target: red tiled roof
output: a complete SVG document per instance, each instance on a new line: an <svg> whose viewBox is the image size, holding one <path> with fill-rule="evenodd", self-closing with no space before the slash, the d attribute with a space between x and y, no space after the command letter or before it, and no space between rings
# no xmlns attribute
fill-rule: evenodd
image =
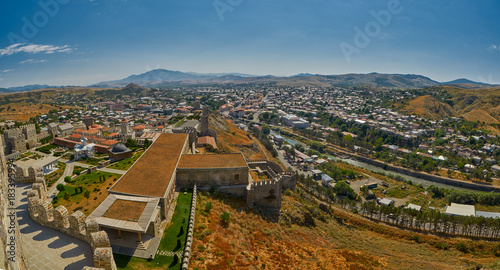
<svg viewBox="0 0 500 270"><path fill-rule="evenodd" d="M145 129L145 125L136 125L138 126L135 126L131 129L135 130L138 130Z"/></svg>

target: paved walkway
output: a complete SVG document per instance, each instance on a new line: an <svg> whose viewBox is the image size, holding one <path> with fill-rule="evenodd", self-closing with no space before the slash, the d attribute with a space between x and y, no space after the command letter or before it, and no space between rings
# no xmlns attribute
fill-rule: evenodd
<svg viewBox="0 0 500 270"><path fill-rule="evenodd" d="M56 188L58 184L65 184L64 179L66 176L70 176L71 177L73 173L74 165L70 163L66 163L66 167L64 172L62 176L59 178L57 182L52 185L52 186L48 191L47 196L50 198L52 198L56 196L58 192L57 188Z"/></svg>
<svg viewBox="0 0 500 270"><path fill-rule="evenodd" d="M156 254L162 256L172 257L176 255L180 258L182 257L182 255L183 251L179 251L177 252L161 250L157 250Z"/></svg>
<svg viewBox="0 0 500 270"><path fill-rule="evenodd" d="M120 174L122 175L126 173L126 171L124 170L113 169L107 168L97 168L98 171L108 172L109 173Z"/></svg>
<svg viewBox="0 0 500 270"><path fill-rule="evenodd" d="M91 165L75 161L71 161L64 159L60 159L60 161L64 162L67 164L71 164L74 166L79 166L85 168L95 167L92 165ZM97 167L96 169L99 171L107 172L111 173L120 174L125 174L126 172L126 170L122 170L107 168L103 167L101 168Z"/></svg>
<svg viewBox="0 0 500 270"><path fill-rule="evenodd" d="M17 217L24 250L29 263L29 269L40 270L81 269L85 266L93 266L93 260L90 247L87 243L62 233L40 225L36 223L29 217L27 201L27 191L31 188L31 184L19 184L16 189Z"/></svg>

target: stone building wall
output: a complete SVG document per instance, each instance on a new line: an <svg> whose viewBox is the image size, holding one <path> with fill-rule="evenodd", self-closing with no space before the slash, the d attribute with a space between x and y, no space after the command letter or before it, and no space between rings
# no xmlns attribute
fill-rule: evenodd
<svg viewBox="0 0 500 270"><path fill-rule="evenodd" d="M13 129L5 130L4 135L5 142L6 146L6 154L10 154L17 151L23 153L27 151L26 145L25 136L20 128L15 128Z"/></svg>
<svg viewBox="0 0 500 270"><path fill-rule="evenodd" d="M200 187L213 185L220 186L247 185L249 182L248 167L244 167L240 168L227 168L205 169L191 169L179 168L178 167L176 177L178 187L192 187L195 183Z"/></svg>
<svg viewBox="0 0 500 270"><path fill-rule="evenodd" d="M32 183L41 182L40 178L44 179L44 175L42 169L40 168L29 167L28 169L21 168L23 167L14 166L15 173L16 177L16 183Z"/></svg>
<svg viewBox="0 0 500 270"><path fill-rule="evenodd" d="M254 208L255 206L262 207L280 209L281 207L282 185L282 181L279 177L278 179L274 179L261 181L253 181L252 184L247 187L247 193L246 197L247 203L250 208Z"/></svg>
<svg viewBox="0 0 500 270"><path fill-rule="evenodd" d="M36 133L36 128L34 124L26 124L28 125L21 126L22 133L24 134L25 138L25 142L28 148L30 149L35 147L39 144L38 137Z"/></svg>

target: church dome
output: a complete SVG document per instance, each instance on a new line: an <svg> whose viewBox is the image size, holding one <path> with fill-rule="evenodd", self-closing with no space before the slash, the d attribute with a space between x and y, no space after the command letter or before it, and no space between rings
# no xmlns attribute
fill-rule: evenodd
<svg viewBox="0 0 500 270"><path fill-rule="evenodd" d="M123 143L118 143L114 145L111 151L114 153L119 153L124 152L131 151L130 149L126 147Z"/></svg>

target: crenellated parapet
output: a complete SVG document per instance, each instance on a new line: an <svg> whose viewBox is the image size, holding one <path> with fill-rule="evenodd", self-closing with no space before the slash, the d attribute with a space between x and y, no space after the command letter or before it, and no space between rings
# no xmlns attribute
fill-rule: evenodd
<svg viewBox="0 0 500 270"><path fill-rule="evenodd" d="M10 164L10 165L14 171L16 184L17 183L45 183L45 180L43 172L41 168L37 167L30 167L27 169L23 169L23 168L13 164Z"/></svg>
<svg viewBox="0 0 500 270"><path fill-rule="evenodd" d="M193 196L192 198L190 214L188 226L186 242L182 256L181 265L181 269L186 270L187 270L189 266L189 262L191 255L193 239L195 216L197 197L197 187L195 183L193 190Z"/></svg>
<svg viewBox="0 0 500 270"><path fill-rule="evenodd" d="M252 208L256 206L279 209L281 208L282 181L280 178L274 178L261 181L253 181L247 188L247 203L250 208Z"/></svg>
<svg viewBox="0 0 500 270"><path fill-rule="evenodd" d="M46 190L45 183L35 183L30 191L28 191L28 208L31 219L39 224L64 233L88 243L92 249L94 261L94 267L86 267L83 269L96 269L113 270L117 269L110 244L109 238L106 232L99 230L99 226L95 219L88 219L81 211L77 211L69 215L67 208L61 205L54 209L50 200L46 196Z"/></svg>

